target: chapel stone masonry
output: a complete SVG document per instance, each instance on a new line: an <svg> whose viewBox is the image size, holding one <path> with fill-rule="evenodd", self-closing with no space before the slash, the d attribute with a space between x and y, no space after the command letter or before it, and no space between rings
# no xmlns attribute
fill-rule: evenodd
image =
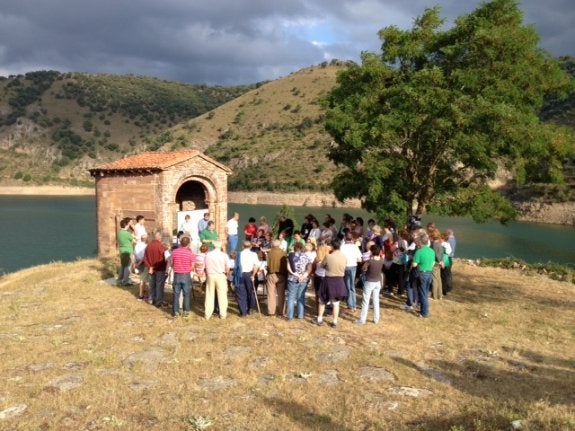
<svg viewBox="0 0 575 431"><path fill-rule="evenodd" d="M206 210L216 225L221 240L226 239L224 230L227 218L227 177L232 173L230 169L196 150L174 152L145 152L90 169L90 173L96 180L97 231L98 256L102 257L114 255L117 251L116 236L121 218L129 216L134 218L141 213L146 219L146 226L149 233L160 230L167 242L177 228L177 214L181 211Z"/></svg>

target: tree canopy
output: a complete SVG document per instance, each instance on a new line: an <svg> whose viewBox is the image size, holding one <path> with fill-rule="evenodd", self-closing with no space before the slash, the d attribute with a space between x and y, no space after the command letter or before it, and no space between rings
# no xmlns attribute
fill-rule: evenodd
<svg viewBox="0 0 575 431"><path fill-rule="evenodd" d="M339 74L337 84L327 97L326 129L333 139L328 156L337 164L346 168L332 180L337 198L360 197L365 208L384 216L403 217L428 211L450 215L470 215L479 222L493 217L504 221L514 217L513 206L501 195L486 185L501 167L510 171L519 183L531 181L562 182L562 159L574 151L570 131L539 121L538 114L547 96L563 97L573 90L573 80L562 71L556 60L538 47L539 38L533 27L522 25L522 12L515 0L496 0L483 4L470 14L459 17L450 29L443 30L439 7L426 9L415 21L411 30L401 30L393 25L378 32L382 45L380 54L363 52L361 65L353 64Z"/></svg>

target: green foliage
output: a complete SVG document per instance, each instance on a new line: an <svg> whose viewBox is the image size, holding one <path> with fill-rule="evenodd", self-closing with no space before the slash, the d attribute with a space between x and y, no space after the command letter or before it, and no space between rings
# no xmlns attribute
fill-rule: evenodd
<svg viewBox="0 0 575 431"><path fill-rule="evenodd" d="M296 220L294 208L284 204L283 204L279 211L274 218L271 226L271 230L275 239L278 236L279 232L278 233L279 227L279 220L280 216L285 216L285 217L294 221Z"/></svg>
<svg viewBox="0 0 575 431"><path fill-rule="evenodd" d="M87 132L91 132L93 130L93 126L92 122L88 119L84 121L83 125L83 129Z"/></svg>
<svg viewBox="0 0 575 431"><path fill-rule="evenodd" d="M326 99L327 112L326 129L335 140L329 151L330 160L346 168L332 182L337 198L360 197L367 210L403 217L409 213L420 214L432 208L453 215L470 215L479 221L494 217L504 221L514 217L510 204L484 186L486 181L495 175L499 162L518 173L526 181L562 181L562 164L565 156L573 153L572 132L549 125L542 126L537 115L546 96L562 97L573 88L573 82L550 57L537 47L538 38L532 26L522 26L521 12L515 0L495 0L484 4L470 14L458 18L451 30L441 31L442 20L438 8L427 9L415 22L412 30L404 31L392 26L382 29L379 34L383 42L381 55L363 52L361 65L351 65L338 75L338 84Z"/></svg>
<svg viewBox="0 0 575 431"><path fill-rule="evenodd" d="M564 99L551 96L546 98L545 103L540 113L540 117L544 120L555 124L559 124L575 128L575 92L574 92ZM561 67L566 73L575 78L575 57L563 57L559 59Z"/></svg>
<svg viewBox="0 0 575 431"><path fill-rule="evenodd" d="M147 144L151 149L159 149L171 139L161 130L208 111L250 90L253 86L228 87L185 84L144 77L103 75L90 75L78 73L63 74L53 71L38 71L12 77L0 82L0 105L4 106L0 113L0 138L14 132L5 126L24 124L23 117L27 118L39 126L32 125L29 130L42 133L24 135L18 140L27 142L33 140L35 146L50 147L58 149L61 155L61 160L25 161L23 168L30 169L34 176L42 178L42 169L58 171L65 165L77 165L79 159L86 156L95 159L103 157L100 163L123 154L141 151L141 143ZM96 145L100 146L116 155L97 151ZM112 144L110 128L113 124L114 141ZM14 158L18 155L11 150L8 157ZM127 138L140 135L138 141Z"/></svg>
<svg viewBox="0 0 575 431"><path fill-rule="evenodd" d="M67 82L63 85L63 97L77 101L80 106L86 106L93 112L111 111L120 114L133 120L137 118L144 124L150 124L154 121L176 124L177 120L195 117L237 97L252 88L251 86L221 87L209 87L205 85L191 85L138 76L119 76L74 74L74 79Z"/></svg>
<svg viewBox="0 0 575 431"><path fill-rule="evenodd" d="M14 78L7 83L6 88L8 97L6 98L11 110L5 117L0 116L0 126L5 125L11 125L16 123L19 117L25 116L27 107L32 104L39 101L46 90L49 89L60 73L54 71L39 71L25 74L24 76L20 75Z"/></svg>
<svg viewBox="0 0 575 431"><path fill-rule="evenodd" d="M471 215L476 222L485 222L491 219L497 219L503 224L515 218L515 211L510 201L503 196L498 192L491 189L485 185L476 187L463 187L453 192L445 193L437 193L433 200L428 207L431 212L438 215L467 214Z"/></svg>
<svg viewBox="0 0 575 431"><path fill-rule="evenodd" d="M149 142L148 149L150 151L155 151L162 147L165 144L171 141L172 139L172 133L169 131L164 131L156 136Z"/></svg>
<svg viewBox="0 0 575 431"><path fill-rule="evenodd" d="M61 151L63 157L70 160L74 160L79 158L91 151L93 151L95 144L93 140L85 139L81 136L73 131L69 127L69 122L64 122L63 125L56 129L52 135L52 139Z"/></svg>

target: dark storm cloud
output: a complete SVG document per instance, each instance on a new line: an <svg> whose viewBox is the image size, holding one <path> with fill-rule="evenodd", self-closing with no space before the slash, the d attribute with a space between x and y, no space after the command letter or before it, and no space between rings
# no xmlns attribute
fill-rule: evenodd
<svg viewBox="0 0 575 431"><path fill-rule="evenodd" d="M224 84L252 83L285 75L301 68L335 58L356 60L362 50L378 50L380 45L376 32L382 27L393 24L403 28L410 27L414 18L434 2L395 0L253 0L249 1L229 0L194 1L190 0L49 0L3 0L0 9L0 74L4 75L42 69L91 72L130 73L195 83ZM571 43L574 39L574 12L569 0L548 0L545 5L537 0L524 0L525 22L534 24L542 37L542 46L556 55L572 55ZM479 1L438 0L448 24L457 16L469 12L478 5Z"/></svg>

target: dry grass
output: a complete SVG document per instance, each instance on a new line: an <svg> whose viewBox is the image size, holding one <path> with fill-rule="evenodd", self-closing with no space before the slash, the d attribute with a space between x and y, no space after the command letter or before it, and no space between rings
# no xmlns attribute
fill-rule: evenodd
<svg viewBox="0 0 575 431"><path fill-rule="evenodd" d="M254 316L241 320L233 303L229 319L203 321L200 291L196 291L192 318L171 320L168 309L159 310L135 300L136 289L123 289L103 284L104 265L93 259L66 264L56 263L14 273L0 278L0 338L2 347L0 411L19 404L28 406L21 415L0 421L0 429L21 430L103 429L144 430L278 430L508 430L512 420L522 419L525 430L575 430L575 333L575 311L572 285L537 277L525 277L503 269L473 267L458 263L454 268L455 291L446 301L431 301L431 318L424 321L399 310L400 300L384 299L381 325L354 326L348 314L337 329L313 326L308 321L288 321ZM396 377L391 381L376 381L362 376L365 367L384 368ZM414 398L392 393L399 386L431 390L429 398ZM65 379L80 386L58 389L56 379ZM148 352L149 364L141 358L142 352Z"/></svg>

